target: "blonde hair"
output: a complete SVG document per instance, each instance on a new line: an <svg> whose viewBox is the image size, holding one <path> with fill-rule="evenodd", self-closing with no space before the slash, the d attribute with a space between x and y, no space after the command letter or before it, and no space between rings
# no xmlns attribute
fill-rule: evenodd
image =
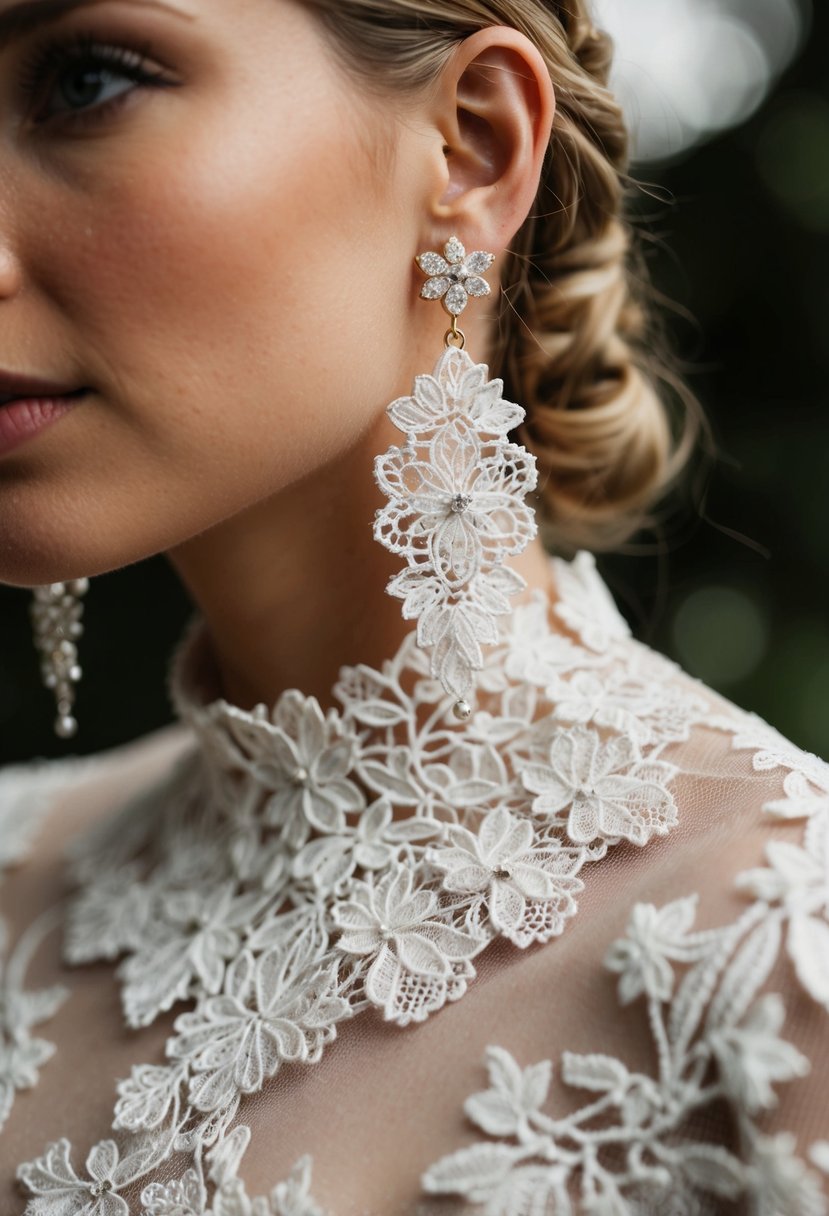
<svg viewBox="0 0 829 1216"><path fill-rule="evenodd" d="M527 35L548 64L557 99L553 129L534 206L509 249L501 281L502 306L489 372L504 379L506 397L523 405L527 417L513 436L536 455L539 471L539 527L546 547L563 551L617 549L643 527L658 521L649 511L679 479L706 419L699 402L674 370L658 311L648 305L653 293L634 221L627 214L629 197L638 184L628 175L630 137L620 106L607 86L614 46L608 34L594 26L584 0L302 0L319 17L345 67L371 88L415 93L430 86L460 40L489 25L508 25ZM675 391L675 398L660 391L659 384ZM685 424L676 435L676 417Z"/></svg>

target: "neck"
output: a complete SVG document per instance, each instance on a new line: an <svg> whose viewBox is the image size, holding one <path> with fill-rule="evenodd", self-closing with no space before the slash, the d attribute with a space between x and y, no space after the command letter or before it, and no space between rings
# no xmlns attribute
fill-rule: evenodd
<svg viewBox="0 0 829 1216"><path fill-rule="evenodd" d="M209 630L223 698L245 710L261 702L271 707L284 689L295 688L317 697L323 710L335 705L331 692L342 665L364 663L379 669L417 623L402 617L402 601L384 591L388 580L405 566L404 557L390 554L372 535L375 510L387 501L373 479L373 457L405 439L384 412L348 453L272 497L204 532L167 554L204 617ZM527 580L527 589L510 598L512 606L524 601L537 586L553 599L551 564L538 538L508 564Z"/></svg>

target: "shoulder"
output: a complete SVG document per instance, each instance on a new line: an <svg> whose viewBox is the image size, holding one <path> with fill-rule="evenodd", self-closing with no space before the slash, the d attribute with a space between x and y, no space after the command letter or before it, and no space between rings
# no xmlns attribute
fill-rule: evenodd
<svg viewBox="0 0 829 1216"><path fill-rule="evenodd" d="M759 1212L825 1213L829 1162L829 1115L824 1098L829 1079L829 763L800 747L752 711L744 710L647 645L619 635L604 650L608 663L560 682L557 714L565 718L564 734L622 735L632 742L638 806L648 795L648 780L661 800L668 785L677 813L669 832L639 848L623 841L585 869L580 911L564 934L510 967L510 1033L490 1045L514 1051L517 1065L540 1060L545 1038L556 1103L575 1112L558 1121L558 1144L582 1145L593 1109L604 1111L603 1143L628 1141L633 1132L652 1160L667 1162L678 1185L725 1198L751 1194ZM605 793L617 801L633 788L622 772ZM556 1030L544 1017L555 1006ZM564 979L575 1000L561 996Z"/></svg>
<svg viewBox="0 0 829 1216"><path fill-rule="evenodd" d="M179 757L188 753L192 745L192 732L182 724L173 723L126 743L88 755L76 755L55 759L36 758L26 762L0 767L0 869L24 860L44 822L55 813L66 827L66 820L76 821L74 826L83 827L114 804L121 802L171 769Z"/></svg>

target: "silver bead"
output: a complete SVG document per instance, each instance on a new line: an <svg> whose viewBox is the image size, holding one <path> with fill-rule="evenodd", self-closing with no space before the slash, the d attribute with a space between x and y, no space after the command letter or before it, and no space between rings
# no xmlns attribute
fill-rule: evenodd
<svg viewBox="0 0 829 1216"><path fill-rule="evenodd" d="M453 712L455 717L461 720L465 720L469 718L471 714L471 707L467 701L463 699L459 699L453 706Z"/></svg>
<svg viewBox="0 0 829 1216"><path fill-rule="evenodd" d="M71 738L77 733L78 727L77 720L71 715L67 714L56 719L54 728L56 733L60 738L65 739Z"/></svg>

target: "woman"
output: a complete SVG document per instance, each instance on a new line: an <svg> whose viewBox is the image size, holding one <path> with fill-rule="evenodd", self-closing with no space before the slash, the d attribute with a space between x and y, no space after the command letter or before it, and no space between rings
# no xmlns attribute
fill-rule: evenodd
<svg viewBox="0 0 829 1216"><path fill-rule="evenodd" d="M628 134L607 84L611 47L581 1L495 0L0 0L3 136L0 366L30 383L6 381L0 478L0 578L22 587L83 578L165 551L199 608L170 668L177 724L107 755L3 774L4 861L25 861L4 879L3 1209L47 1216L307 1216L311 1213L732 1211L814 1213L826 1211L829 767L630 637L590 553L622 543L684 466L699 426L692 398L682 438L675 439L647 345L623 209ZM78 614L72 594L40 618L64 734L72 733L73 645L51 658L61 613Z"/></svg>

